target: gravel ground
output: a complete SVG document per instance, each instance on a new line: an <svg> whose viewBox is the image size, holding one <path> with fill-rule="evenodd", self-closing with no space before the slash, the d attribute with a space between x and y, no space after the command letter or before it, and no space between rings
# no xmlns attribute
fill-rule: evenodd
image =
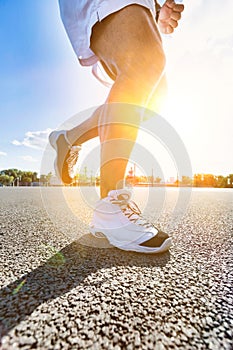
<svg viewBox="0 0 233 350"><path fill-rule="evenodd" d="M116 349L153 349L157 350L170 349L233 349L233 287L232 250L233 220L233 190L194 190L185 217L171 229L169 217L177 197L177 189L168 190L166 202L159 219L160 225L168 230L173 238L173 245L169 252L158 255L146 255L121 251L108 245L108 241L91 238L88 232L87 223L91 216L91 210L83 204L80 194L74 188L62 190L57 188L47 189L31 188L0 188L0 253L1 265L0 318L1 350L26 349ZM153 207L149 206L145 214L153 218ZM161 189L152 189L152 197L156 199ZM136 189L139 197L143 195L143 189Z"/></svg>

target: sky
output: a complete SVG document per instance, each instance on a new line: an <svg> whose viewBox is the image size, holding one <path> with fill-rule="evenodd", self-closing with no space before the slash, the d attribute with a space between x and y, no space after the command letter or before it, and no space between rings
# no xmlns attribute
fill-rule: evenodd
<svg viewBox="0 0 233 350"><path fill-rule="evenodd" d="M0 169L15 168L40 172L49 132L70 120L73 115L79 114L103 103L109 90L103 86L92 76L90 68L80 66L67 37L60 18L57 0L23 0L19 1L7 0L0 0L0 117L1 124L0 133ZM167 74L169 89L168 98L162 116L176 131L183 142L191 160L193 173L209 173L226 175L233 172L232 142L233 128L233 101L232 97L233 85L233 29L232 22L233 4L231 0L220 2L216 0L183 0L186 7L178 29L171 35L163 38L167 61ZM162 168L166 168L167 157L162 149L156 160ZM96 146L96 140L84 145L83 161L91 149ZM148 140L145 147L160 150L160 145ZM166 176L174 176L174 167L168 165ZM139 144L145 142L145 138L139 134ZM83 115L88 116L87 111Z"/></svg>

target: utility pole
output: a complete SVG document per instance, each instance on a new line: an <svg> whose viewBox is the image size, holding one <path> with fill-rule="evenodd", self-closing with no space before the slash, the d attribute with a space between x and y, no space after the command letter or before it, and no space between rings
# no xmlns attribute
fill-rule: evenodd
<svg viewBox="0 0 233 350"><path fill-rule="evenodd" d="M136 163L134 163L134 170L133 175L134 173L133 178L133 182L135 186L136 182Z"/></svg>
<svg viewBox="0 0 233 350"><path fill-rule="evenodd" d="M85 165L84 170L84 180L86 183L87 179L87 168Z"/></svg>
<svg viewBox="0 0 233 350"><path fill-rule="evenodd" d="M93 175L93 170L91 170L91 185L92 187Z"/></svg>

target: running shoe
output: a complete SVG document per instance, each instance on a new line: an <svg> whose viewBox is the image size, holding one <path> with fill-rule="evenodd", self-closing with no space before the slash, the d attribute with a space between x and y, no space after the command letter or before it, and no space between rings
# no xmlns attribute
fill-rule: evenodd
<svg viewBox="0 0 233 350"><path fill-rule="evenodd" d="M171 238L164 232L155 227L154 225L141 216L141 212L137 205L131 199L131 192L125 189L121 189L119 190L113 190L109 192L107 197L98 201L93 215L93 219L90 228L90 232L97 237L105 237L108 239L109 243L118 248L124 250L145 253L160 253L168 250L171 245Z"/></svg>
<svg viewBox="0 0 233 350"><path fill-rule="evenodd" d="M74 168L77 162L79 154L81 147L80 145L72 145L67 138L66 134L66 130L62 130L60 131L53 131L49 136L49 141L51 145L55 150L57 154L56 158L54 162L54 166L57 177L65 184L72 184L75 174Z"/></svg>

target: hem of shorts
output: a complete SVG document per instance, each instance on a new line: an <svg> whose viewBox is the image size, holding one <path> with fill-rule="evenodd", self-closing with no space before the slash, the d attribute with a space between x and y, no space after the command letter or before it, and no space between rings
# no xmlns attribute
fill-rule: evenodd
<svg viewBox="0 0 233 350"><path fill-rule="evenodd" d="M99 60L99 59L96 55L92 55L92 56L84 58L82 57L78 57L79 63L83 66L92 66L98 62Z"/></svg>

